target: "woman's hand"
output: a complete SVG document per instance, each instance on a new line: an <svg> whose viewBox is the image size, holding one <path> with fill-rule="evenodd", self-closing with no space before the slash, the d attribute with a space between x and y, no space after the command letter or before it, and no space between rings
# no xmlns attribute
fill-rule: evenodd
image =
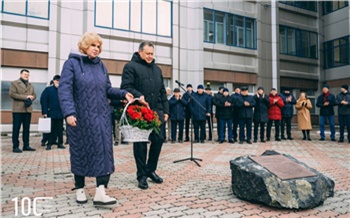
<svg viewBox="0 0 350 218"><path fill-rule="evenodd" d="M133 101L134 97L131 93L127 93L125 96L125 97L128 102Z"/></svg>
<svg viewBox="0 0 350 218"><path fill-rule="evenodd" d="M75 117L72 115L70 117L69 115L66 119L66 122L71 126L76 126L76 121L77 121Z"/></svg>

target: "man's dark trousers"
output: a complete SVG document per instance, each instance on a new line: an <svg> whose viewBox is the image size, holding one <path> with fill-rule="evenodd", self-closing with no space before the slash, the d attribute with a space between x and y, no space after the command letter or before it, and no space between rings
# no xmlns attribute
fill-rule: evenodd
<svg viewBox="0 0 350 218"><path fill-rule="evenodd" d="M239 139L240 141L244 141L245 139L245 127L246 129L246 140L249 141L251 140L252 136L252 118L243 118L239 119L239 128L240 126L239 135Z"/></svg>
<svg viewBox="0 0 350 218"><path fill-rule="evenodd" d="M55 143L57 138L58 138L58 144L61 145L63 144L63 119L51 119L51 132L49 138L48 144L51 145Z"/></svg>
<svg viewBox="0 0 350 218"><path fill-rule="evenodd" d="M143 176L147 176L148 174L156 171L159 157L163 143L164 140L163 135L164 128L161 125L160 129L160 133L158 134L152 132L150 136L151 145L149 150L148 161L147 160L147 142L137 142L133 143L133 148L134 156L137 168L137 180L140 180ZM165 123L161 124L165 126Z"/></svg>
<svg viewBox="0 0 350 218"><path fill-rule="evenodd" d="M285 126L286 124L287 136L289 138L291 138L291 122L292 118L282 118L281 123L281 137L284 138L285 136Z"/></svg>
<svg viewBox="0 0 350 218"><path fill-rule="evenodd" d="M212 130L213 118L213 114L211 114L209 118L207 115L206 120L208 124L209 130L209 136L208 140L212 140ZM206 134L205 137L206 139Z"/></svg>
<svg viewBox="0 0 350 218"><path fill-rule="evenodd" d="M31 117L31 113L13 113L13 122L12 137L13 149L18 148L19 148L19 134L21 125L23 124L23 136L22 134L23 140L23 148L25 148L29 147L29 137L30 127Z"/></svg>
<svg viewBox="0 0 350 218"><path fill-rule="evenodd" d="M194 130L194 135L195 141L204 141L205 139L205 128L206 120L195 120L194 122L193 120ZM199 134L199 130L200 128L200 132Z"/></svg>

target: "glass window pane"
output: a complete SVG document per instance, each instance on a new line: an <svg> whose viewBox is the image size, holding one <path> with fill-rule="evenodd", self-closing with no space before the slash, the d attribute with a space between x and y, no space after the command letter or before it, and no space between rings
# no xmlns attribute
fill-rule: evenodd
<svg viewBox="0 0 350 218"><path fill-rule="evenodd" d="M335 47L334 50L334 66L339 66L340 60L340 51L339 47Z"/></svg>
<svg viewBox="0 0 350 218"><path fill-rule="evenodd" d="M294 55L301 56L301 58L303 54L302 53L302 31L298 30L295 30L296 38L296 44L295 42L296 50L296 54Z"/></svg>
<svg viewBox="0 0 350 218"><path fill-rule="evenodd" d="M131 17L130 24L130 30L140 32L141 30L141 0L132 0L131 3L131 10L130 19Z"/></svg>
<svg viewBox="0 0 350 218"><path fill-rule="evenodd" d="M310 48L309 50L310 54L310 58L317 58L318 56L318 49L317 42L318 42L317 38L317 34L315 33L310 33Z"/></svg>
<svg viewBox="0 0 350 218"><path fill-rule="evenodd" d="M156 21L157 23L156 16L156 12L157 14L156 7L156 1L143 1L142 4L142 32L145 33L156 34Z"/></svg>
<svg viewBox="0 0 350 218"><path fill-rule="evenodd" d="M333 49L328 49L324 51L325 59L325 68L329 68L333 67L332 60L332 53Z"/></svg>
<svg viewBox="0 0 350 218"><path fill-rule="evenodd" d="M349 46L347 45L341 45L340 48L340 62L344 65L348 64L349 56Z"/></svg>
<svg viewBox="0 0 350 218"><path fill-rule="evenodd" d="M204 41L209 42L214 42L214 24L213 26L214 14L212 10L210 10L204 9Z"/></svg>
<svg viewBox="0 0 350 218"><path fill-rule="evenodd" d="M218 12L216 12L216 42L222 44L226 43L225 42L225 22L224 24L225 17L224 13Z"/></svg>
<svg viewBox="0 0 350 218"><path fill-rule="evenodd" d="M123 29L125 30L129 30L129 1L114 1L114 26L113 28Z"/></svg>
<svg viewBox="0 0 350 218"><path fill-rule="evenodd" d="M288 29L287 31L288 41L287 39L288 43L288 54L292 55L296 55L296 50L295 41L296 43L295 34L295 29Z"/></svg>
<svg viewBox="0 0 350 218"><path fill-rule="evenodd" d="M286 40L286 28L281 26L280 26L279 30L279 34L280 38L279 37L280 43L279 41L280 47L280 53L286 54L287 53Z"/></svg>
<svg viewBox="0 0 350 218"><path fill-rule="evenodd" d="M232 15L228 15L228 22L227 26L229 27L227 27L228 33L228 44L230 45L234 45L234 16Z"/></svg>
<svg viewBox="0 0 350 218"><path fill-rule="evenodd" d="M305 57L309 57L309 33L305 31L303 31L302 34L302 56Z"/></svg>
<svg viewBox="0 0 350 218"><path fill-rule="evenodd" d="M44 18L48 19L49 5L48 1L29 0L28 0L28 8L27 15L32 16Z"/></svg>
<svg viewBox="0 0 350 218"><path fill-rule="evenodd" d="M4 0L3 3L3 11L6 12L19 14L26 15L26 1L24 0L12 1L14 0Z"/></svg>
<svg viewBox="0 0 350 218"><path fill-rule="evenodd" d="M159 2L158 0L158 33L156 34L167 36L171 36L171 13L172 15L171 6L171 2L165 1L160 0Z"/></svg>
<svg viewBox="0 0 350 218"><path fill-rule="evenodd" d="M106 1L108 0L96 0L96 4L95 19L96 25L101 26L108 27L112 28L112 0Z"/></svg>
<svg viewBox="0 0 350 218"><path fill-rule="evenodd" d="M243 17L236 16L236 38L237 40L236 45L242 47L244 47L244 21Z"/></svg>
<svg viewBox="0 0 350 218"><path fill-rule="evenodd" d="M255 43L254 38L254 20L246 18L246 47L250 48L254 48L255 47L254 44Z"/></svg>

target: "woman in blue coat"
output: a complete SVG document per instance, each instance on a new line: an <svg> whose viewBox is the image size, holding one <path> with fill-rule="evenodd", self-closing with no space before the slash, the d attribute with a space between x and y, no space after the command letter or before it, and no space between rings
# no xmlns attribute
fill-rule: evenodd
<svg viewBox="0 0 350 218"><path fill-rule="evenodd" d="M61 75L60 84L58 91L60 103L63 115L68 125L67 130L69 135L71 170L74 175L75 183L75 187L73 190L77 189L77 196L76 201L79 203L86 203L87 199L84 191L85 181L85 177L96 177L97 184L96 193L93 201L94 205L100 205L115 204L117 199L109 197L105 193L105 188L107 188L110 176L114 171L114 165L112 139L111 110L109 105L107 96L113 96L120 99L125 98L129 101L134 97L126 91L112 88L107 70L98 55L102 52L102 40L99 35L92 33L85 33L82 37L78 44L79 52L71 52L68 59L64 64Z"/></svg>

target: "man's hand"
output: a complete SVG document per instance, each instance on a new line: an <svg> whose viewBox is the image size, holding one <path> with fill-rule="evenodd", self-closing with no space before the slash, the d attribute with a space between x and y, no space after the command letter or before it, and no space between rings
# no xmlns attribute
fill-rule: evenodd
<svg viewBox="0 0 350 218"><path fill-rule="evenodd" d="M149 107L148 103L146 102L144 96L143 95L139 97L139 102L147 107Z"/></svg>
<svg viewBox="0 0 350 218"><path fill-rule="evenodd" d="M278 99L274 99L273 102L275 105L278 101Z"/></svg>
<svg viewBox="0 0 350 218"><path fill-rule="evenodd" d="M168 120L169 116L168 114L164 114L164 121L166 122Z"/></svg>
<svg viewBox="0 0 350 218"><path fill-rule="evenodd" d="M43 114L43 117L46 118L47 116L47 114Z"/></svg>
<svg viewBox="0 0 350 218"><path fill-rule="evenodd" d="M325 101L324 106L328 106L329 104L329 102L326 102Z"/></svg>
<svg viewBox="0 0 350 218"><path fill-rule="evenodd" d="M30 95L28 95L27 98L29 98L33 101L34 100L34 96Z"/></svg>
<svg viewBox="0 0 350 218"><path fill-rule="evenodd" d="M206 116L209 117L210 117L210 113L206 113Z"/></svg>
<svg viewBox="0 0 350 218"><path fill-rule="evenodd" d="M245 106L249 106L250 105L249 102L245 101L244 104Z"/></svg>
<svg viewBox="0 0 350 218"><path fill-rule="evenodd" d="M72 115L70 117L69 115L66 119L67 123L71 126L76 126L76 121L77 121L75 117Z"/></svg>

